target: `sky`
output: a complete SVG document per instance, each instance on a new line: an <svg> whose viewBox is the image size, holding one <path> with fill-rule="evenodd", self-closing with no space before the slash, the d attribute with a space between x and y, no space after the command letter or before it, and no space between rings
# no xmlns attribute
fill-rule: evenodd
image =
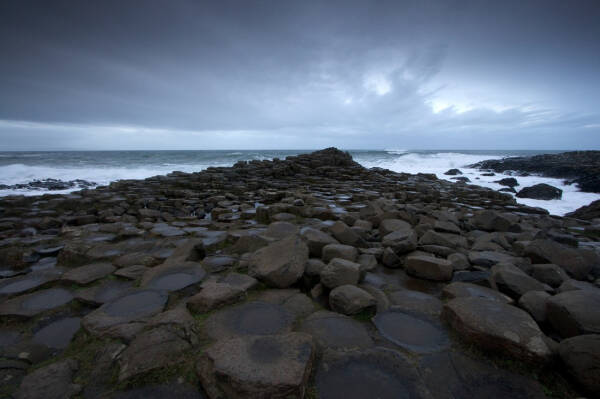
<svg viewBox="0 0 600 399"><path fill-rule="evenodd" d="M0 150L265 149L313 149L329 146L358 149L600 149L600 0L532 0L260 1L124 0L82 1L8 0L0 2Z"/></svg>

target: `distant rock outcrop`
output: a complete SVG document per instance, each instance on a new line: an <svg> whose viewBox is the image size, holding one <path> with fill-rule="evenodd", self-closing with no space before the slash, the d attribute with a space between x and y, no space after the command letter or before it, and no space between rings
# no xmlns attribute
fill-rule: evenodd
<svg viewBox="0 0 600 399"><path fill-rule="evenodd" d="M548 177L567 179L571 183L577 183L581 191L600 193L600 151L574 151L557 154L546 154L529 157L514 157L497 160L487 160L468 166L473 168L490 169L496 172L515 171L533 173Z"/></svg>
<svg viewBox="0 0 600 399"><path fill-rule="evenodd" d="M543 200L562 199L562 190L547 184L542 183L527 187L526 187L519 191L516 196L520 198L527 198Z"/></svg>

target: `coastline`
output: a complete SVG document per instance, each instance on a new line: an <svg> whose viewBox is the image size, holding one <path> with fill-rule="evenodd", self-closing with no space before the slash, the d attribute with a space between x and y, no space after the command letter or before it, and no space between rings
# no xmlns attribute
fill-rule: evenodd
<svg viewBox="0 0 600 399"><path fill-rule="evenodd" d="M301 397L305 391L332 392L357 383L346 365L359 364L364 376L380 373L404 384L401 388L428 396L430 385L421 377L436 358L433 379L446 378L453 388L475 397L482 393L473 381L486 381L485 389L498 394L508 391L541 398L549 388L566 398L598 389L572 355L582 346L593 347L584 338L597 333L599 312L591 312L600 297L600 264L598 226L594 222L547 215L548 211L520 204L509 194L478 186L447 181L430 174L410 174L360 166L349 154L332 148L280 160L239 162L231 167L211 167L196 173L175 172L142 180L125 180L71 194L0 198L0 259L4 266L0 283L0 315L6 320L0 331L13 341L2 348L5 357L24 363L8 389L25 396L50 384L103 397L160 384L168 391L194 393L201 389L212 399L231 391L239 395L281 395L283 391ZM518 370L507 368L483 353L497 354L524 366ZM458 361L471 372L472 379L461 378L460 370L440 371ZM471 345L481 349L480 355L465 350ZM575 373L577 385L565 377ZM54 340L59 335L64 339L58 347Z"/></svg>

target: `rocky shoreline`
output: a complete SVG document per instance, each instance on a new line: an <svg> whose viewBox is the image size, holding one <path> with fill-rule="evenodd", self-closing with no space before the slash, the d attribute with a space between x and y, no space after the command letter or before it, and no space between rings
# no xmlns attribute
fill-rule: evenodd
<svg viewBox="0 0 600 399"><path fill-rule="evenodd" d="M444 398L491 397L496 398L593 397L600 394L600 221L550 216L545 210L517 204L511 195L462 182L451 183L426 174L412 175L359 166L347 153L331 148L282 160L241 162L229 168L212 168L196 173L175 172L142 180L130 180L65 195L16 196L0 198L0 394L17 398L332 398Z"/></svg>
<svg viewBox="0 0 600 399"><path fill-rule="evenodd" d="M510 172L511 171L517 174L530 173L537 174L546 177L565 179L570 184L577 184L581 191L588 192L600 193L600 151L573 151L556 154L545 154L528 157L513 157L496 160L486 160L469 166L468 167L489 170L500 173Z"/></svg>

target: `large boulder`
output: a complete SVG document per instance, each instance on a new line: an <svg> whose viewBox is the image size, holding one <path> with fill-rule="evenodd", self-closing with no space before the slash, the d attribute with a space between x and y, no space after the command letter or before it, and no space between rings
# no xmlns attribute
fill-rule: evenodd
<svg viewBox="0 0 600 399"><path fill-rule="evenodd" d="M281 335L238 337L219 341L204 351L197 364L197 372L203 387L211 399L279 398L303 398L305 393L306 385L311 373L314 357L314 345L311 336L303 333L290 333Z"/></svg>
<svg viewBox="0 0 600 399"><path fill-rule="evenodd" d="M369 308L374 308L377 302L371 294L364 290L353 285L343 285L333 289L330 293L329 298L329 302L331 309L339 313L350 315L358 313Z"/></svg>
<svg viewBox="0 0 600 399"><path fill-rule="evenodd" d="M473 225L477 228L486 231L496 231L503 232L508 231L512 223L507 218L495 211L491 210L485 210L477 213L474 217L472 221Z"/></svg>
<svg viewBox="0 0 600 399"><path fill-rule="evenodd" d="M533 263L548 263L555 264L563 268L567 273L580 280L585 279L592 268L594 264L594 254L590 251L572 248L552 240L541 239L537 239L530 242L524 249L524 255L530 258Z"/></svg>
<svg viewBox="0 0 600 399"><path fill-rule="evenodd" d="M404 266L407 273L410 275L421 278L438 281L448 281L452 279L453 269L452 264L447 260L424 255L410 255L405 260Z"/></svg>
<svg viewBox="0 0 600 399"><path fill-rule="evenodd" d="M600 334L600 291L582 290L575 290L561 293L552 297L547 300L547 317L552 326L564 337L570 337L585 334Z"/></svg>
<svg viewBox="0 0 600 399"><path fill-rule="evenodd" d="M387 234L382 238L382 243L384 247L389 247L393 249L396 254L402 254L413 251L417 248L417 235L410 225L406 224L408 226L405 226Z"/></svg>
<svg viewBox="0 0 600 399"><path fill-rule="evenodd" d="M336 258L340 258L348 260L354 262L358 256L358 251L355 247L347 245L339 244L326 244L322 249L322 258L324 262L328 262L332 259Z"/></svg>
<svg viewBox="0 0 600 399"><path fill-rule="evenodd" d="M288 287L295 283L304 273L309 254L308 248L299 236L291 236L279 241L278 241L256 251L252 256L250 260L248 270L250 275L262 281L271 286L282 288Z"/></svg>
<svg viewBox="0 0 600 399"><path fill-rule="evenodd" d="M343 222L337 220L329 229L332 234L340 243L356 247L366 247L367 245L363 238L358 235L359 234Z"/></svg>
<svg viewBox="0 0 600 399"><path fill-rule="evenodd" d="M320 281L324 286L332 289L342 285L351 284L357 284L360 278L360 264L355 263L341 258L334 258L329 262L321 272L320 277Z"/></svg>
<svg viewBox="0 0 600 399"><path fill-rule="evenodd" d="M517 192L516 196L520 198L526 198L542 200L546 200L561 199L562 195L562 190L550 185L544 183L540 183L532 186L526 187Z"/></svg>
<svg viewBox="0 0 600 399"><path fill-rule="evenodd" d="M411 225L407 222L403 220L399 219L385 219L380 222L379 227L380 236L383 237L392 232L400 230L408 230L412 229Z"/></svg>
<svg viewBox="0 0 600 399"><path fill-rule="evenodd" d="M596 395L596 397L600 396L600 335L596 334L589 334L570 338L562 341L559 346L559 353L562 360L566 366L569 373L573 375L578 382L589 392Z"/></svg>
<svg viewBox="0 0 600 399"><path fill-rule="evenodd" d="M492 301L474 297L455 298L445 304L442 316L467 342L475 344L486 350L504 354L508 353L513 356L526 361L541 362L547 361L552 352L545 342L544 335L534 320L524 311L516 307L497 301Z"/></svg>
<svg viewBox="0 0 600 399"><path fill-rule="evenodd" d="M328 234L320 230L315 229L310 227L306 227L301 229L301 236L306 242L309 249L310 256L320 258L322 254L323 247L329 244L340 244L337 240Z"/></svg>
<svg viewBox="0 0 600 399"><path fill-rule="evenodd" d="M492 267L490 281L493 288L513 298L517 299L529 291L545 291L547 287L543 284L530 276L514 265L505 263L503 264L498 264Z"/></svg>

